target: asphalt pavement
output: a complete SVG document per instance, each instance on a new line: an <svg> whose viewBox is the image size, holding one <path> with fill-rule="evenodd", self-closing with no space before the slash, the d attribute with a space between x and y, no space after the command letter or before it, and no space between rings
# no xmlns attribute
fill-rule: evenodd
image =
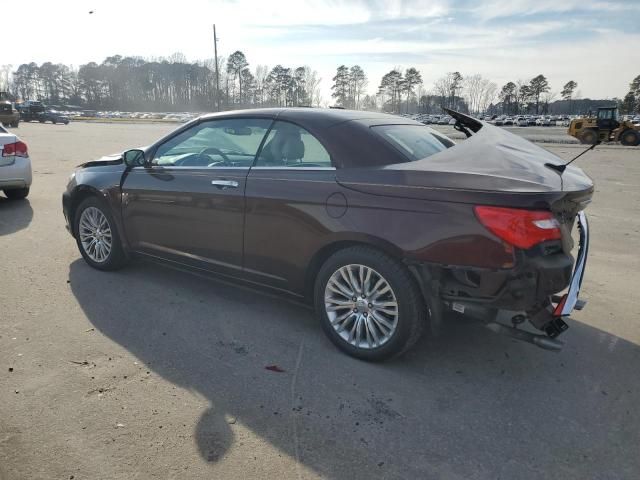
<svg viewBox="0 0 640 480"><path fill-rule="evenodd" d="M425 337L410 354L388 363L370 364L344 356L332 346L308 309L273 296L154 263L136 261L120 272L106 273L88 268L64 226L60 197L75 164L134 146L148 144L175 127L166 125L77 123L67 125L22 124L17 133L29 144L35 179L29 199L17 202L0 199L0 479L207 479L211 478L446 479L637 479L640 475L640 279L640 148L602 146L577 161L596 181L596 193L588 211L593 239L582 293L588 305L570 320L563 351L557 354L500 336L465 318L448 316L439 335ZM576 156L583 146L556 143L544 145L566 159Z"/></svg>

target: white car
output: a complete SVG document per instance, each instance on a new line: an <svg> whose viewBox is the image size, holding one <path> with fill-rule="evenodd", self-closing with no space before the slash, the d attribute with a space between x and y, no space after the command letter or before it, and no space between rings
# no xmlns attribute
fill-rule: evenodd
<svg viewBox="0 0 640 480"><path fill-rule="evenodd" d="M516 121L516 125L521 127L525 127L528 126L528 120L524 117L518 117Z"/></svg>
<svg viewBox="0 0 640 480"><path fill-rule="evenodd" d="M28 153L27 145L16 136L0 126L0 188L9 199L21 199L26 198L29 192L32 181L32 176L31 163Z"/></svg>

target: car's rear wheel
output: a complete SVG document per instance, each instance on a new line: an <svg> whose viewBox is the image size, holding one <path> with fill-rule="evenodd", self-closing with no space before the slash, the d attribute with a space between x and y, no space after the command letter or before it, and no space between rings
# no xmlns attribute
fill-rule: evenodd
<svg viewBox="0 0 640 480"><path fill-rule="evenodd" d="M26 198L28 195L30 190L27 186L27 188L13 189L5 189L4 192L8 199L17 200Z"/></svg>
<svg viewBox="0 0 640 480"><path fill-rule="evenodd" d="M325 262L317 277L315 287L315 309L325 332L336 346L351 356L366 360L379 361L404 353L420 338L426 323L427 307L409 271L403 265L384 253L368 247L357 246L338 251Z"/></svg>
<svg viewBox="0 0 640 480"><path fill-rule="evenodd" d="M629 130L624 131L620 137L621 144L625 146L635 146L640 144L640 133L637 131L629 129Z"/></svg>
<svg viewBox="0 0 640 480"><path fill-rule="evenodd" d="M90 197L81 202L74 215L75 222L74 231L79 250L86 262L94 268L102 270L115 270L121 268L126 262L127 258L120 241L118 230L111 214L103 202L96 197Z"/></svg>

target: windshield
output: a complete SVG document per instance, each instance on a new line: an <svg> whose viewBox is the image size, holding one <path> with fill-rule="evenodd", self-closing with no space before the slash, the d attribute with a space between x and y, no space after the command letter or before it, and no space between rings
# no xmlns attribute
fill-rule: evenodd
<svg viewBox="0 0 640 480"><path fill-rule="evenodd" d="M420 160L447 149L455 145L453 141L430 127L418 125L377 125L370 128L399 151L410 161Z"/></svg>

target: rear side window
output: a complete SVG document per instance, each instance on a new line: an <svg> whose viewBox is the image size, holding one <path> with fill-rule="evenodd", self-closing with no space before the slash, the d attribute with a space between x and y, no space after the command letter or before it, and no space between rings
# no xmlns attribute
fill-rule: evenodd
<svg viewBox="0 0 640 480"><path fill-rule="evenodd" d="M370 129L399 151L410 161L420 160L447 149L448 148L455 145L453 141L431 128L425 126L415 125L376 125Z"/></svg>
<svg viewBox="0 0 640 480"><path fill-rule="evenodd" d="M282 121L275 121L258 157L255 166L263 167L288 168L294 167L301 168L324 168L332 166L330 155L317 138L303 128L291 123Z"/></svg>

